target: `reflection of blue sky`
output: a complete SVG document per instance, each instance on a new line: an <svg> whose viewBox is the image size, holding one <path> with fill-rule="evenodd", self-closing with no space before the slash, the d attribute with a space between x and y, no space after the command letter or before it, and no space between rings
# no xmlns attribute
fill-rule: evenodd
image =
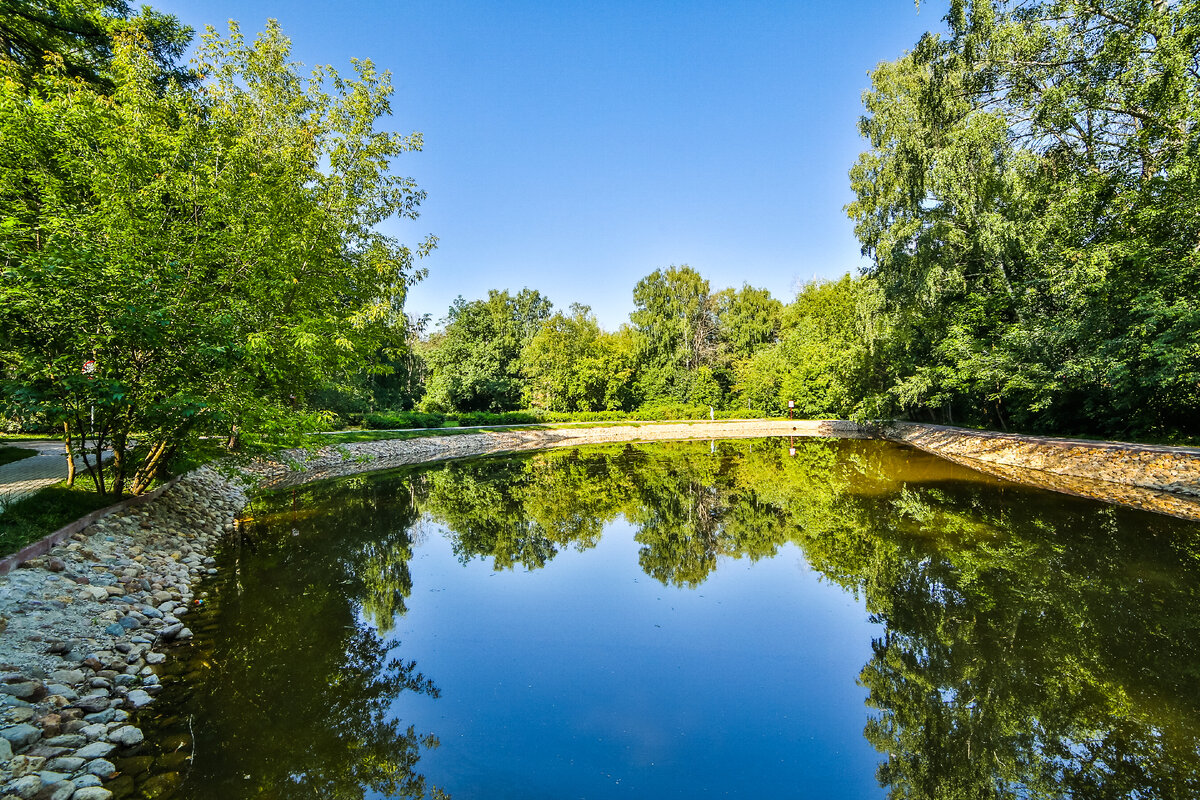
<svg viewBox="0 0 1200 800"><path fill-rule="evenodd" d="M633 529L622 520L608 527L598 547L581 553L567 548L540 570L494 572L489 560L460 564L444 536L430 535L411 561L414 586L407 613L391 634L403 659L413 659L443 692L438 700L405 692L392 708L404 724L438 734L443 745L422 757L421 772L457 798L787 796L881 797L874 775L879 756L863 738L866 691L855 683L880 627L869 622L862 602L811 572L798 549L789 544L770 560L724 559L703 585L693 590L666 587L641 572Z"/></svg>

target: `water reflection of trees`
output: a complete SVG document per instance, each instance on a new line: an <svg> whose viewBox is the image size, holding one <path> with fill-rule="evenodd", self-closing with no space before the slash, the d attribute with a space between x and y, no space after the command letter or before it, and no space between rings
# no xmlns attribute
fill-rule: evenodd
<svg viewBox="0 0 1200 800"><path fill-rule="evenodd" d="M418 516L410 494L360 478L258 503L231 569L211 594L213 607L205 616L205 625L221 628L218 636L198 634L192 695L185 708L206 717L196 726L195 755L184 794L197 800L238 797L363 799L369 790L391 797L441 797L416 770L422 751L438 742L389 717L389 706L403 691L437 695L436 686L418 672L416 664L393 658L378 629L362 621L374 618L385 631L413 588L407 564L412 554L411 530Z"/></svg>
<svg viewBox="0 0 1200 800"><path fill-rule="evenodd" d="M635 526L642 570L669 585L696 586L717 568L719 558L766 558L787 542L798 544L821 574L865 598L868 611L886 627L860 677L875 713L865 735L885 756L878 778L896 798L1089 797L1200 797L1200 700L1194 692L1200 667L1200 624L1193 615L1200 589L1200 529L1197 525L1005 485L906 448L859 442L804 442L791 459L785 446L743 443L717 445L687 443L545 453L521 459L462 462L417 478L421 508L449 529L460 558L491 557L497 568L542 566L564 547L594 547L603 524L621 514Z"/></svg>

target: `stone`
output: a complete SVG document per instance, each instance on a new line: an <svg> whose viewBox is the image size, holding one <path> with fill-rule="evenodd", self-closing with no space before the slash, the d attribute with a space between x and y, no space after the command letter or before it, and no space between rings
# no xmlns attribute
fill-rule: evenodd
<svg viewBox="0 0 1200 800"><path fill-rule="evenodd" d="M185 627L175 636L176 640L187 640L192 638L194 634L189 628Z"/></svg>
<svg viewBox="0 0 1200 800"><path fill-rule="evenodd" d="M63 684L69 686L74 686L83 682L85 676L81 670L58 670L51 673L50 678L55 684Z"/></svg>
<svg viewBox="0 0 1200 800"><path fill-rule="evenodd" d="M41 730L37 727L27 724L20 724L0 729L0 738L6 739L10 744L16 748L22 748L31 745L41 737Z"/></svg>
<svg viewBox="0 0 1200 800"><path fill-rule="evenodd" d="M108 708L110 704L108 694L94 694L78 698L73 704L74 707L82 709L86 712L91 713L99 713Z"/></svg>
<svg viewBox="0 0 1200 800"><path fill-rule="evenodd" d="M113 763L102 758L98 758L88 763L86 769L89 774L95 775L103 779L112 777L117 773L117 769Z"/></svg>
<svg viewBox="0 0 1200 800"><path fill-rule="evenodd" d="M108 737L109 741L123 747L131 747L143 742L145 738L143 733L139 728L132 726L124 726L114 729L108 733Z"/></svg>
<svg viewBox="0 0 1200 800"><path fill-rule="evenodd" d="M141 689L135 689L128 694L127 703L135 709L139 709L151 703L153 699L147 692Z"/></svg>
<svg viewBox="0 0 1200 800"><path fill-rule="evenodd" d="M163 663L166 659L166 654L155 652L150 652L145 655L145 660L147 664L158 664Z"/></svg>
<svg viewBox="0 0 1200 800"><path fill-rule="evenodd" d="M13 758L12 746L8 739L0 738L0 767L6 764Z"/></svg>
<svg viewBox="0 0 1200 800"><path fill-rule="evenodd" d="M175 622L177 623L167 625L159 631L159 636L165 639L170 640L176 638L186 627L180 622Z"/></svg>
<svg viewBox="0 0 1200 800"><path fill-rule="evenodd" d="M86 715L84 718L88 723L106 723L114 720L116 712L112 707L101 712Z"/></svg>
<svg viewBox="0 0 1200 800"><path fill-rule="evenodd" d="M52 572L63 572L66 568L66 564L61 558L51 557L46 561L46 569Z"/></svg>
<svg viewBox="0 0 1200 800"><path fill-rule="evenodd" d="M62 734L45 740L45 744L55 747L76 748L86 745L88 740L85 735L77 734Z"/></svg>
<svg viewBox="0 0 1200 800"><path fill-rule="evenodd" d="M107 727L104 723L94 723L85 726L79 730L79 734L88 741L92 741L100 739L106 733ZM84 746L85 741L76 746Z"/></svg>
<svg viewBox="0 0 1200 800"><path fill-rule="evenodd" d="M110 800L113 796L112 792L99 786L86 786L88 787L77 788L71 800Z"/></svg>
<svg viewBox="0 0 1200 800"><path fill-rule="evenodd" d="M85 759L74 756L61 756L49 761L46 766L51 770L68 773L72 773L80 769L86 763Z"/></svg>
<svg viewBox="0 0 1200 800"><path fill-rule="evenodd" d="M22 682L0 685L0 693L7 694L22 700L31 701L35 701L40 699L45 696L46 692L45 688L39 681L22 681Z"/></svg>
<svg viewBox="0 0 1200 800"><path fill-rule="evenodd" d="M64 780L55 784L52 791L45 800L71 800L76 790L76 784L70 780Z"/></svg>
<svg viewBox="0 0 1200 800"><path fill-rule="evenodd" d="M20 777L36 773L44 767L47 759L43 757L24 755L19 755L12 758L8 768L15 777Z"/></svg>
<svg viewBox="0 0 1200 800"><path fill-rule="evenodd" d="M111 754L116 748L111 743L97 741L89 744L79 749L75 753L76 756L87 760L104 758Z"/></svg>
<svg viewBox="0 0 1200 800"><path fill-rule="evenodd" d="M7 791L21 800L32 800L42 788L42 781L40 777L36 775L27 775L14 781L6 787Z"/></svg>
<svg viewBox="0 0 1200 800"><path fill-rule="evenodd" d="M47 769L37 773L42 780L43 784L43 790L39 795L39 799L46 794L46 787L50 787L55 785L60 784L68 778L68 774L61 772Z"/></svg>

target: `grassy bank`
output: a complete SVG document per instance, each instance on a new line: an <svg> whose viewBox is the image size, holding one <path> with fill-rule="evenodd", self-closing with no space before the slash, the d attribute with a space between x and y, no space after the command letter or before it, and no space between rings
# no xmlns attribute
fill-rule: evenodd
<svg viewBox="0 0 1200 800"><path fill-rule="evenodd" d="M123 498L112 495L101 495L95 492L90 481L77 481L74 488L68 488L65 482L48 487L31 496L8 505L0 515L0 557L6 556L76 520L93 511L115 504Z"/></svg>

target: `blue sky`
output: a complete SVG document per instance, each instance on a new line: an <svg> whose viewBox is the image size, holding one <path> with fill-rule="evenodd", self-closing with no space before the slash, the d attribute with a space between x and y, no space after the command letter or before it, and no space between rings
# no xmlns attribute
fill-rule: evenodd
<svg viewBox="0 0 1200 800"><path fill-rule="evenodd" d="M425 149L396 163L395 171L414 177L428 195L419 220L389 226L407 243L435 233L441 244L424 263L430 274L409 296L408 311L440 319L455 296L482 297L491 289L538 288L561 309L576 301L591 305L605 329L614 329L628 318L634 283L657 268L687 263L708 278L714 290L747 282L787 301L800 281L836 277L861 265L858 245L843 208L852 198L846 173L865 145L855 129L870 68L911 48L924 30L941 29L945 3L880 0L838 2L572 2L259 2L255 0L169 0L150 3L197 28L237 18L248 36L276 17L292 40L294 57L308 66L324 62L348 72L351 57L367 58L392 71L396 88L390 129L424 133Z"/></svg>

